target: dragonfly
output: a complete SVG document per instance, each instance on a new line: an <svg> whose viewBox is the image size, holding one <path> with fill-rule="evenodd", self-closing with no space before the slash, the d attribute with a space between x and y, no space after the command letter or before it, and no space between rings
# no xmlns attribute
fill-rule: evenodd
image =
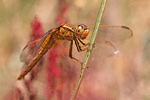
<svg viewBox="0 0 150 100"><path fill-rule="evenodd" d="M84 42L93 28L92 26L87 26L83 24L78 25L64 24L63 24L55 28L50 29L42 38L29 43L24 47L20 56L20 60L27 63L27 66L17 79L19 80L24 79L24 78L32 69L46 53L48 50L52 48L54 44L56 44L58 40L66 40L70 42L69 57L75 61L81 64L83 63L77 59L72 55L73 47L73 43L75 43L76 47L78 52L80 52L88 50L87 46L91 44L88 42ZM100 47L96 49L101 53L102 57L107 57L115 55L117 53L117 49L116 48L112 43L112 42L121 41L125 40L133 36L133 32L132 31L129 27L125 26L117 26L105 25L101 25L99 30L98 37L99 35L98 40L99 41L96 45L96 48L99 43Z"/></svg>

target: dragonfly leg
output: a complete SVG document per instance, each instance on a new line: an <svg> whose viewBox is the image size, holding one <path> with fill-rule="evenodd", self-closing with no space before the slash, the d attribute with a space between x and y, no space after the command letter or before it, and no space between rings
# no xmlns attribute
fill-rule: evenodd
<svg viewBox="0 0 150 100"><path fill-rule="evenodd" d="M91 43L85 43L81 40L78 38L79 41L82 45L83 46L79 45L81 48L89 45Z"/></svg>
<svg viewBox="0 0 150 100"><path fill-rule="evenodd" d="M83 49L81 48L84 47L85 47L85 45L81 47L80 45L81 50L78 52L82 52L86 50L92 51L92 49L88 49L88 47L87 47ZM94 49L95 46L95 42L94 44L87 43L86 46L91 45L92 45Z"/></svg>
<svg viewBox="0 0 150 100"><path fill-rule="evenodd" d="M73 41L71 41L70 45L69 56L70 58L79 63L82 65L82 62L72 56L72 51L73 45ZM78 50L78 47L77 48Z"/></svg>
<svg viewBox="0 0 150 100"><path fill-rule="evenodd" d="M82 48L85 47L91 44L89 43L86 44L81 46L82 45L78 45Z"/></svg>
<svg viewBox="0 0 150 100"><path fill-rule="evenodd" d="M86 50L89 50L88 47L87 47L83 49L81 48L89 45L90 45L90 44L90 43L84 44L86 43L83 43L80 39L76 40L78 39L74 38L75 44L77 48L78 52L82 52ZM83 44L83 46L80 46L78 40ZM95 42L94 44L91 44L92 45L93 45L94 48L95 46ZM90 51L91 51L91 50L90 49Z"/></svg>
<svg viewBox="0 0 150 100"><path fill-rule="evenodd" d="M87 49L89 48L85 46L89 46L90 44L91 43L88 43L82 46L79 45L79 48L82 48L80 50L79 52L82 52L86 50L90 50L91 52L91 49ZM93 47L94 48L95 47L95 43L93 44L91 44ZM84 46L86 48L82 49Z"/></svg>
<svg viewBox="0 0 150 100"><path fill-rule="evenodd" d="M81 40L78 38L79 42L83 44L84 45L86 45L86 43L85 43Z"/></svg>
<svg viewBox="0 0 150 100"><path fill-rule="evenodd" d="M86 51L84 50L89 50L88 47L85 46L89 46L91 44L89 43L85 43L81 40L78 38L79 42L83 44L82 46L80 45L79 44L79 48L81 48L81 50L78 52ZM91 45L93 46L93 49L95 47L95 43ZM83 47L85 47L87 48L82 49Z"/></svg>
<svg viewBox="0 0 150 100"><path fill-rule="evenodd" d="M75 44L77 48L78 52L80 52L82 50L80 46L79 47L79 43L77 39L76 38L75 36L74 38ZM82 41L81 43L83 43ZM84 43L84 45L85 45L85 44Z"/></svg>

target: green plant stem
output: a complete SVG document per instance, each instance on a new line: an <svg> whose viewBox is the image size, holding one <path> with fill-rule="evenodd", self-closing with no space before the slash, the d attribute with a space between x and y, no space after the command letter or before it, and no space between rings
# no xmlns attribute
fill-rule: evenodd
<svg viewBox="0 0 150 100"><path fill-rule="evenodd" d="M96 40L97 33L99 29L102 17L102 15L103 15L107 0L102 0L98 14L97 18L93 32L90 42L90 45L89 46L86 54L85 57L82 67L81 72L80 73L75 87L70 100L74 100L76 97L78 91L83 78L85 70L86 70L88 61L90 57L92 49L93 49L93 45L95 42L95 38Z"/></svg>

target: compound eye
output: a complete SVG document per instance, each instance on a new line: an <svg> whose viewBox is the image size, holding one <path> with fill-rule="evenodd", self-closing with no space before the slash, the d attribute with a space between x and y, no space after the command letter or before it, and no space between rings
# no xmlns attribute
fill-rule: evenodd
<svg viewBox="0 0 150 100"><path fill-rule="evenodd" d="M81 30L79 28L76 33L79 34L81 33Z"/></svg>
<svg viewBox="0 0 150 100"><path fill-rule="evenodd" d="M84 30L83 31L83 26L82 25L78 25L77 29L76 30L76 35L81 35Z"/></svg>
<svg viewBox="0 0 150 100"><path fill-rule="evenodd" d="M89 29L85 29L81 36L81 39L85 39L88 35L89 33Z"/></svg>
<svg viewBox="0 0 150 100"><path fill-rule="evenodd" d="M85 26L87 25L81 24L77 26L80 27L83 29L88 26Z"/></svg>
<svg viewBox="0 0 150 100"><path fill-rule="evenodd" d="M78 25L78 29L83 29L83 26L82 25Z"/></svg>

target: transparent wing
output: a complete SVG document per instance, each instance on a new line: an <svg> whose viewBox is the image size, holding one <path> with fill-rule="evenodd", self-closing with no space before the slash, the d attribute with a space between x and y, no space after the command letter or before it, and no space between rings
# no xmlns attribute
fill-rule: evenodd
<svg viewBox="0 0 150 100"><path fill-rule="evenodd" d="M118 51L120 50L117 50L115 43L118 42L120 43L129 38L133 36L133 32L132 31L129 27L125 26L108 26L102 25L102 27L101 25L97 35L95 43L95 46L92 52L92 57L103 59L104 58L110 57L115 55L120 52ZM92 27L91 29L93 30Z"/></svg>
<svg viewBox="0 0 150 100"><path fill-rule="evenodd" d="M105 40L97 41L96 39L95 46L93 49L91 57L94 58L92 57L100 59L105 59L105 58L113 56L117 54L118 52L118 51L114 45L110 42Z"/></svg>
<svg viewBox="0 0 150 100"><path fill-rule="evenodd" d="M106 40L110 42L118 42L123 41L133 36L133 32L132 31L129 27L125 26L108 26L103 25L101 26L100 27L97 37L99 39Z"/></svg>
<svg viewBox="0 0 150 100"><path fill-rule="evenodd" d="M46 37L50 34L51 34L52 30L49 30L42 38L29 43L24 47L21 53L20 57L20 61L25 63L28 64L35 56L38 52L38 51Z"/></svg>
<svg viewBox="0 0 150 100"><path fill-rule="evenodd" d="M20 56L20 61L22 62L29 63L29 62L36 54L38 50L38 47L39 49L41 42L40 44L41 39L38 39L38 40L28 43L23 49Z"/></svg>

